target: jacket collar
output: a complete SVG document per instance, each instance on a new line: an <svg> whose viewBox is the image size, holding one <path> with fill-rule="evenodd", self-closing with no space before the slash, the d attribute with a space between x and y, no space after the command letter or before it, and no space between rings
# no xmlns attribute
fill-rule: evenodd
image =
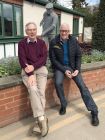
<svg viewBox="0 0 105 140"><path fill-rule="evenodd" d="M56 36L55 39L57 44L63 45L63 42L60 37L60 34ZM69 35L68 39L72 38L71 37L71 35Z"/></svg>

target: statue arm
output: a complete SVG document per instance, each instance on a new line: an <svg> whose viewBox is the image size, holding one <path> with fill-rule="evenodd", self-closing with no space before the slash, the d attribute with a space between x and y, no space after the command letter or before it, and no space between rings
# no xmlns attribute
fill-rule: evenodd
<svg viewBox="0 0 105 140"><path fill-rule="evenodd" d="M53 25L51 26L44 31L42 32L42 36L44 36L55 28L55 26Z"/></svg>
<svg viewBox="0 0 105 140"><path fill-rule="evenodd" d="M44 12L43 17L43 18L40 23L40 26L42 26L42 24L43 24L46 13L47 12Z"/></svg>
<svg viewBox="0 0 105 140"><path fill-rule="evenodd" d="M47 34L53 30L56 26L58 21L58 16L56 15L53 16L53 21L51 26L46 29L47 30L43 31L42 36L46 35Z"/></svg>
<svg viewBox="0 0 105 140"><path fill-rule="evenodd" d="M42 26L44 20L42 19L40 23L40 26Z"/></svg>

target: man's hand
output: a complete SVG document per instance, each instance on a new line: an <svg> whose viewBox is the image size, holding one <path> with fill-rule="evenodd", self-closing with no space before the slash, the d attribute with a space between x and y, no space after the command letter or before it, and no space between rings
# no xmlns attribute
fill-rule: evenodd
<svg viewBox="0 0 105 140"><path fill-rule="evenodd" d="M27 68L26 66L25 71L26 73L30 73L30 72L34 71L34 69L33 65L30 65L26 64Z"/></svg>
<svg viewBox="0 0 105 140"><path fill-rule="evenodd" d="M36 84L36 79L35 75L32 75L28 77L28 85L31 86L32 86Z"/></svg>
<svg viewBox="0 0 105 140"><path fill-rule="evenodd" d="M74 77L78 75L79 71L77 70L76 70L72 73L72 77Z"/></svg>
<svg viewBox="0 0 105 140"><path fill-rule="evenodd" d="M66 69L65 74L68 78L72 78L72 74L71 71L67 70Z"/></svg>

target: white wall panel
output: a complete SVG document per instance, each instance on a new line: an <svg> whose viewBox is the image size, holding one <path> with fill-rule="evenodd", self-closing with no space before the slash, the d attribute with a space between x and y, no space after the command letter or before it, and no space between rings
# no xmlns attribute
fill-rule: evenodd
<svg viewBox="0 0 105 140"><path fill-rule="evenodd" d="M80 17L79 20L79 33L83 33L83 17Z"/></svg>
<svg viewBox="0 0 105 140"><path fill-rule="evenodd" d="M16 43L15 46L16 56L18 56L18 43Z"/></svg>
<svg viewBox="0 0 105 140"><path fill-rule="evenodd" d="M0 59L3 58L4 58L4 45L0 45Z"/></svg>
<svg viewBox="0 0 105 140"><path fill-rule="evenodd" d="M5 44L6 56L6 57L10 57L14 56L14 44Z"/></svg>

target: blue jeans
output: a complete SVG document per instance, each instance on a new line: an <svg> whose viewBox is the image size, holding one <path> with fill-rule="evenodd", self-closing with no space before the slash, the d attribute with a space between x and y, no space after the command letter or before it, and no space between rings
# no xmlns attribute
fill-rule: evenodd
<svg viewBox="0 0 105 140"><path fill-rule="evenodd" d="M80 73L75 77L73 79L74 81L78 87L80 91L81 95L82 98L88 110L88 111L92 111L95 115L96 114L98 113L98 109L89 91L84 82ZM64 94L63 82L65 74L62 72L58 70L57 69L54 73L54 81L57 94L60 100L61 106L67 107L65 106L67 106L67 102L65 97Z"/></svg>

